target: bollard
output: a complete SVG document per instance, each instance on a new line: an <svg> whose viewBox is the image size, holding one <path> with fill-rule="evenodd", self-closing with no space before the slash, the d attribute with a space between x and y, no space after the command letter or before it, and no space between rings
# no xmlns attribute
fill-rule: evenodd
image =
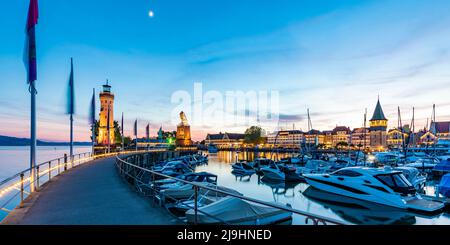
<svg viewBox="0 0 450 245"><path fill-rule="evenodd" d="M24 182L23 184L24 178L24 174L22 173L20 174L21 182L21 186L20 191L21 189L20 200L21 200L20 203L20 208L24 207L23 206L24 194L23 196L24 190Z"/></svg>

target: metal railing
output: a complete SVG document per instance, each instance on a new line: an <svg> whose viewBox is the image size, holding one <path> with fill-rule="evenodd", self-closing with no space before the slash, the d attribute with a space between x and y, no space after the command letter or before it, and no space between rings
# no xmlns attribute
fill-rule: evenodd
<svg viewBox="0 0 450 245"><path fill-rule="evenodd" d="M41 187L57 176L75 167L93 160L106 157L118 155L120 154L141 153L152 151L166 151L163 149L158 149L154 150L129 150L98 154L94 155L90 152L86 152L73 155L72 158L66 154L62 157L46 161L37 165L36 168L36 176L32 182L31 179L30 172L31 168L28 168L12 176L0 181L0 222L14 209L17 207L23 207L24 201L31 193L30 187L33 182L36 193L40 191Z"/></svg>
<svg viewBox="0 0 450 245"><path fill-rule="evenodd" d="M229 196L241 199L251 203L255 203L263 206L270 207L292 213L296 215L304 218L304 224L320 225L318 224L346 225L344 222L327 217L295 209L289 206L276 203L268 202L226 191L197 183L191 182L178 178L163 174L141 166L136 165L138 153L127 156L123 159L118 156L116 158L116 166L120 174L124 177L132 179L136 185L136 183L145 185L150 188L150 192L149 196L153 197L153 202L158 194L158 191L154 185L157 175L161 178L170 179L181 182L185 184L191 185L194 190L193 198L194 202L194 206L188 206L188 208L194 210L195 219L194 224L198 224L198 214L200 213L218 221L217 223L227 224L227 222L202 211L199 207L198 201L201 190L208 191L214 193L218 193L224 196ZM149 182L141 180L138 175L142 176L142 173L150 174ZM134 164L129 162L130 160L134 161Z"/></svg>

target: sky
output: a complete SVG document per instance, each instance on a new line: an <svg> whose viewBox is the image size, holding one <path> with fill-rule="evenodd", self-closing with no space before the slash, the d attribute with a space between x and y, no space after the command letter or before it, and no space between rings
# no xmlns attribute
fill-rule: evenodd
<svg viewBox="0 0 450 245"><path fill-rule="evenodd" d="M436 103L436 121L450 120L450 14L450 2L445 0L424 1L404 0L329 0L325 1L313 0L213 0L82 0L74 1L40 0L37 33L38 78L37 82L38 138L43 140L69 141L69 117L65 113L66 94L70 65L70 57L74 57L75 92L76 96L75 141L89 141L90 134L87 117L93 87L98 92L108 78L115 97L115 119L119 121L121 112L125 114L125 135L131 135L133 122L137 117L139 124L139 136L145 135L145 124L150 123L151 135L155 135L160 125L166 130L173 130L177 127L173 119L177 104L172 102L173 93L182 90L193 95L194 83L201 83L204 91L216 91L223 95L227 91L279 91L279 122L264 126L268 132L282 128L307 129L306 109L310 109L313 128L321 130L331 129L337 125L359 127L363 126L363 114L367 107L369 120L379 97L391 128L397 126L397 107L400 106L403 123L410 123L414 106L416 128L424 127L432 112L432 104ZM28 0L1 1L0 29L2 33L0 45L0 135L29 137L30 96L26 82L26 72L22 61ZM204 139L206 133L227 132L243 132L248 125L227 126L205 119L206 125L190 125L194 141ZM149 11L155 14L150 18Z"/></svg>

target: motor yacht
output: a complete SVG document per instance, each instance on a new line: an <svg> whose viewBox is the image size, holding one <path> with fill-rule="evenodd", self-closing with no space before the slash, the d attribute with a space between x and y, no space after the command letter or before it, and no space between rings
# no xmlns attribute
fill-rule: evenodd
<svg viewBox="0 0 450 245"><path fill-rule="evenodd" d="M441 160L438 164L434 166L432 170L434 174L439 174L437 175L443 174L450 173L450 158L445 159Z"/></svg>
<svg viewBox="0 0 450 245"><path fill-rule="evenodd" d="M438 186L439 193L446 197L450 197L450 174L447 174L442 177L440 182Z"/></svg>
<svg viewBox="0 0 450 245"><path fill-rule="evenodd" d="M414 162L413 162L405 164L403 165L407 167L412 167L425 171L429 172L440 162L438 159L434 158L421 158Z"/></svg>
<svg viewBox="0 0 450 245"><path fill-rule="evenodd" d="M313 159L314 160L308 160L304 166L302 167L297 167L297 174L302 174L319 173L323 173L330 172L331 168L331 164L329 162L321 160L317 160Z"/></svg>
<svg viewBox="0 0 450 245"><path fill-rule="evenodd" d="M290 167L272 162L269 165L269 166L261 168L260 170L264 176L264 178L270 179L272 180L290 182L295 182L302 181L303 177L300 175L296 173L296 168L294 167Z"/></svg>
<svg viewBox="0 0 450 245"><path fill-rule="evenodd" d="M275 161L265 158L257 158L253 161L248 164L255 169L256 173L261 174L263 173L260 170L261 168L269 166L270 162L271 163Z"/></svg>
<svg viewBox="0 0 450 245"><path fill-rule="evenodd" d="M197 173L189 173L179 176L175 179L170 178L158 180L154 182L154 186L155 186L157 190L167 189L172 188L175 186L183 185L184 183L179 180L182 180L192 182L204 182L208 183L217 184L217 180L218 176L217 175L206 172L199 172Z"/></svg>
<svg viewBox="0 0 450 245"><path fill-rule="evenodd" d="M251 175L255 173L256 172L255 169L246 162L244 161L239 161L232 165L232 171L235 173L242 175Z"/></svg>
<svg viewBox="0 0 450 245"><path fill-rule="evenodd" d="M157 167L152 170L154 171L161 174L173 177L176 177L185 174L190 173L194 171L190 166L186 164L182 161L171 161L167 163L162 167ZM155 175L155 180L166 178L164 177L159 175Z"/></svg>
<svg viewBox="0 0 450 245"><path fill-rule="evenodd" d="M396 167L392 169L396 171L401 171L406 178L412 185L418 191L423 191L424 188L426 183L427 178L427 174L419 171L417 168L411 167L407 167L401 166L403 167Z"/></svg>
<svg viewBox="0 0 450 245"><path fill-rule="evenodd" d="M396 171L389 167L381 168L353 167L347 167L328 174L303 174L308 184L318 189L336 194L350 197L389 206L423 212L434 212L442 210L445 203L432 200L425 200L416 190L400 171Z"/></svg>

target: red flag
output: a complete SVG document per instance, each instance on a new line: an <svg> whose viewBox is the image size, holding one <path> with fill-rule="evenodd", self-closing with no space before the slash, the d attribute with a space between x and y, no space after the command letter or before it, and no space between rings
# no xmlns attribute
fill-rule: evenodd
<svg viewBox="0 0 450 245"><path fill-rule="evenodd" d="M30 3L28 12L27 27L27 31L31 28L35 26L38 22L38 4L37 0L30 0Z"/></svg>
<svg viewBox="0 0 450 245"><path fill-rule="evenodd" d="M37 64L36 47L35 30L35 26L38 21L38 4L37 0L30 0L26 29L26 38L24 58L24 62L28 73L27 82L29 83L37 80Z"/></svg>

